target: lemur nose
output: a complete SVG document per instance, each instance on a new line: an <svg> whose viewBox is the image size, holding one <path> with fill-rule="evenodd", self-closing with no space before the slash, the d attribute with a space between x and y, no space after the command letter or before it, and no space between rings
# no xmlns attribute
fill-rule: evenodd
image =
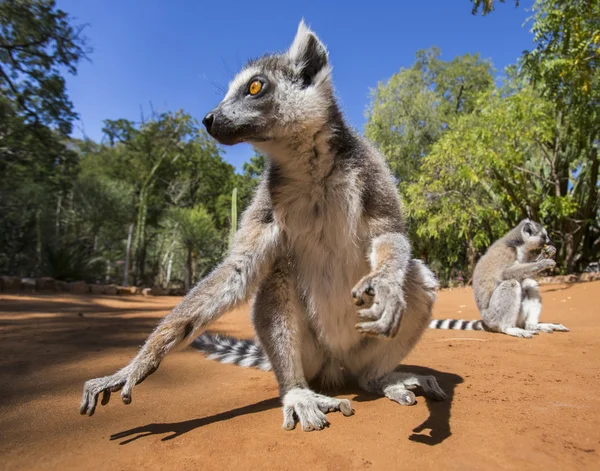
<svg viewBox="0 0 600 471"><path fill-rule="evenodd" d="M212 126L214 122L214 115L211 111L211 113L209 113L203 118L202 123L205 126L206 130L210 133Z"/></svg>

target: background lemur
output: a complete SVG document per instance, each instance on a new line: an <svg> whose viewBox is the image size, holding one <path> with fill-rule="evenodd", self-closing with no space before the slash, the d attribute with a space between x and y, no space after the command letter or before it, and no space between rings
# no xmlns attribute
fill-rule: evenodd
<svg viewBox="0 0 600 471"><path fill-rule="evenodd" d="M476 303L482 316L482 321L471 321L447 319L431 321L429 327L437 329L484 330L499 332L518 337L530 338L538 332L569 331L562 324L539 323L541 308L541 297L538 284L532 277L544 270L554 267L556 263L551 259L557 250L551 245L546 229L537 223L526 219L491 246L475 267L473 278L473 285Z"/></svg>
<svg viewBox="0 0 600 471"><path fill-rule="evenodd" d="M202 120L209 133L222 144L252 143L269 157L269 164L251 205L245 213L228 257L193 289L156 328L134 359L115 374L85 382L80 413L93 415L100 394L105 405L113 392L120 390L123 403L131 403L132 388L156 370L164 356L176 346L191 343L210 322L254 296L252 319L258 342L226 340L203 335L194 345L227 361L274 369L283 403L284 429L293 429L298 419L304 430L322 429L327 423L325 413L340 410L346 415L353 414L350 402L315 393L309 387L309 380L318 379L324 386L341 384L344 372L357 377L360 386L403 404L413 404L415 395L408 390L420 385L427 396L442 400L445 396L434 377L394 372L396 366L416 344L429 323L437 283L433 273L420 261L411 259L411 247L404 234L404 223L394 182L381 154L346 125L334 97L327 51L318 38L301 22L292 45L286 53L269 55L249 63L231 83L225 99Z"/></svg>

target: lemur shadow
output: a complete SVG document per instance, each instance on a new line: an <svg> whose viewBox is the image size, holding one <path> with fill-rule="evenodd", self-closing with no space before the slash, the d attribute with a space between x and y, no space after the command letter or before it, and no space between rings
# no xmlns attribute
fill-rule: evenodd
<svg viewBox="0 0 600 471"><path fill-rule="evenodd" d="M163 434L171 432L171 434L161 439L161 441L168 441L193 430L203 426L244 415L256 413L280 407L281 405L278 398L272 398L260 402L213 415L181 422L169 423L154 423L134 428L111 435L110 440L112 441L126 438L126 440L120 442L119 445L125 445L141 438L150 436Z"/></svg>
<svg viewBox="0 0 600 471"><path fill-rule="evenodd" d="M428 419L413 430L410 440L430 445L436 445L448 438L451 434L449 421L452 401L456 385L462 383L463 379L457 375L419 366L401 365L395 371L409 372L421 375L432 375L436 377L441 387L447 393L448 397L445 401L426 400L430 415ZM281 407L280 399L276 397L210 416L181 422L169 423L153 423L113 434L110 438L111 441L125 439L118 444L125 445L139 439L155 435L170 434L160 440L165 441L170 440L203 426L249 414L257 413ZM336 395L356 395L353 399L358 402L364 402L374 400L383 400L380 395L366 393L359 388L355 380L347 379L345 387L340 390L330 391L319 391L318 386L313 389L321 392ZM420 433L430 429L430 434Z"/></svg>
<svg viewBox="0 0 600 471"><path fill-rule="evenodd" d="M550 289L546 289L541 292L545 293L544 292L546 293L560 291L565 291L570 289L574 287L577 283L576 282L574 283L569 283L563 286L553 287L555 288Z"/></svg>
<svg viewBox="0 0 600 471"><path fill-rule="evenodd" d="M463 382L463 378L456 374L444 372L425 367L410 365L400 365L395 371L406 373L412 373L420 375L432 375L437 379L440 386L447 394L447 399L440 401L435 400L425 397L425 399L429 412L429 416L424 422L413 429L413 433L409 436L409 440L432 446L439 444L451 436L450 420L452 403L456 386ZM381 399L381 396L364 392L362 391L353 399L357 402L363 402L377 399ZM420 389L415 390L416 397L424 397Z"/></svg>

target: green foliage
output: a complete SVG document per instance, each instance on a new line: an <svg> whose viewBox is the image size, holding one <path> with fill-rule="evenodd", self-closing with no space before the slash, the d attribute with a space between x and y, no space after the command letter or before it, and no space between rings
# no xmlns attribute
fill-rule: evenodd
<svg viewBox="0 0 600 471"><path fill-rule="evenodd" d="M83 27L71 26L69 15L57 8L54 0L3 0L0 4L0 88L2 94L15 102L28 123L55 125L64 133L70 132L72 119L76 116L72 105L66 94L65 81L61 74L62 69L74 75L77 71L76 64L87 56L86 41L82 34Z"/></svg>
<svg viewBox="0 0 600 471"><path fill-rule="evenodd" d="M411 181L418 171L423 156L427 154L432 146L451 126L460 115L471 113L474 108L474 102L479 93L489 89L493 84L492 68L489 62L480 59L479 55L469 54L455 58L451 61L440 60L441 51L437 48L417 52L417 59L414 65L407 69L402 69L385 83L379 83L376 89L372 91L372 98L365 130L367 137L377 143L387 159L396 178L401 181Z"/></svg>
<svg viewBox="0 0 600 471"><path fill-rule="evenodd" d="M424 258L435 268L443 283L461 276L467 281L478 258L489 244L527 215L546 224L559 249L558 260L564 272L583 270L597 256L600 243L598 165L599 119L598 80L599 2L538 0L535 5L533 28L537 48L524 54L519 66L507 68L507 81L498 89L491 78L490 65L468 56L446 63L439 61L439 51L421 52L412 68L404 69L374 91L366 133L381 147L397 177L408 215L408 224L416 255ZM482 5L484 14L491 12L492 2L474 2L475 11Z"/></svg>
<svg viewBox="0 0 600 471"><path fill-rule="evenodd" d="M555 185L552 200L543 207L550 214L555 214L554 220L555 230L564 243L566 268L569 272L582 269L597 251L600 226L598 214L600 195L598 182L599 172L598 148L600 144L600 2L585 0L535 0L532 29L536 46L533 50L524 54L521 63L522 75L531 79L536 89L547 99L556 105L556 134L547 152Z"/></svg>
<svg viewBox="0 0 600 471"><path fill-rule="evenodd" d="M600 97L600 2L585 0L536 0L533 8L534 12L532 29L536 46L533 50L524 54L522 63L524 71L540 89L544 95L556 101L558 105L566 111L577 111L581 118L588 120L594 125L596 133L599 129L598 116L598 101Z"/></svg>
<svg viewBox="0 0 600 471"><path fill-rule="evenodd" d="M472 271L476 256L484 251L490 243L501 236L521 219L529 215L537 219L543 215L541 210L547 190L546 176L548 169L543 160L543 144L553 130L553 108L530 88L525 88L512 95L504 96L498 91L483 93L477 101L478 112L463 116L455 122L453 128L442 136L424 159L418 180L401 188L405 194L408 213L417 228L416 234L427 241L429 253L434 252L442 265L461 263L468 274Z"/></svg>
<svg viewBox="0 0 600 471"><path fill-rule="evenodd" d="M186 290L191 289L195 279L200 278L204 273L215 265L222 255L221 245L221 239L210 214L202 205L192 208L173 207L169 211L168 219L174 224L174 232L185 257L185 274L184 281Z"/></svg>
<svg viewBox="0 0 600 471"><path fill-rule="evenodd" d="M268 161L257 152L244 166L241 175L222 159L222 151L192 117L182 111L156 114L138 124L124 119L105 120L103 143L64 138L76 114L66 94L62 72L73 73L87 52L81 28L71 25L71 19L50 0L0 0L0 236L0 273L24 275L50 275L60 279L130 281L138 285L184 283L188 289L221 259L236 228L238 216L248 207ZM415 256L424 258L444 283L468 281L477 259L492 242L527 215L546 224L558 249L558 263L564 272L580 271L598 257L600 246L599 188L600 96L600 3L582 0L535 0L532 29L536 46L506 72L507 80L499 88L495 83L491 63L471 53L444 62L437 48L417 52L415 63L382 82L372 92L365 134L380 147L396 177L408 217L408 228ZM474 13L493 11L493 0L472 0ZM127 243L131 228L133 237L131 250Z"/></svg>

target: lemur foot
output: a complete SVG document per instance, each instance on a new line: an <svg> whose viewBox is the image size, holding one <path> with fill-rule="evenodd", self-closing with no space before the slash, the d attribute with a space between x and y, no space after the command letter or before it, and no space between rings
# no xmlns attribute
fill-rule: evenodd
<svg viewBox="0 0 600 471"><path fill-rule="evenodd" d="M387 387L384 393L386 397L395 402L401 405L409 406L414 404L416 400L415 394L411 391L407 389L404 385L400 384L395 384Z"/></svg>
<svg viewBox="0 0 600 471"><path fill-rule="evenodd" d="M531 330L535 330L546 333L553 333L554 331L563 332L569 332L568 328L561 324L549 323L539 323L533 326L527 325L525 329Z"/></svg>
<svg viewBox="0 0 600 471"><path fill-rule="evenodd" d="M393 372L375 381L362 382L362 387L368 391L383 394L388 398L402 405L412 405L415 401L415 394L410 390L420 387L426 397L439 401L447 399L447 395L439 385L436 378L431 375L419 375L411 373Z"/></svg>
<svg viewBox="0 0 600 471"><path fill-rule="evenodd" d="M297 422L299 421L304 431L321 430L329 424L325 414L329 412L341 411L345 416L349 416L353 414L353 410L350 401L346 399L336 399L316 393L308 389L294 388L285 394L283 398L283 417L284 415L283 427L286 431L294 429Z"/></svg>
<svg viewBox="0 0 600 471"><path fill-rule="evenodd" d="M506 329L503 333L504 333L508 335L517 337L522 338L532 338L533 336L538 334L538 330L528 330L515 327L514 327Z"/></svg>

